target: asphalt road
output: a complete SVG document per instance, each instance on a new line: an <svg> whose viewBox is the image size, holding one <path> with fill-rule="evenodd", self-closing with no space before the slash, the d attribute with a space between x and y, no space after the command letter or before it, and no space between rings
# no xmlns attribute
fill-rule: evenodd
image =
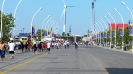
<svg viewBox="0 0 133 74"><path fill-rule="evenodd" d="M31 52L22 53L18 54L15 55L15 59L10 59L8 54L4 62L0 61L0 74L133 74L133 54L131 53L119 51L114 50L101 47L93 46L86 46L88 47L83 46L79 46L78 50L76 50L75 51L74 46L70 46L70 48L68 49L63 49L65 48L59 49L52 49L50 54L47 54L47 52L40 52L37 54L36 55ZM19 52L20 50L16 51Z"/></svg>

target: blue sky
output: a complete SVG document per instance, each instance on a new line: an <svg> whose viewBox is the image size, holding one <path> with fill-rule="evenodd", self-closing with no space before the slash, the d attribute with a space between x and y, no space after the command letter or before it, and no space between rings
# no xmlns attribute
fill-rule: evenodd
<svg viewBox="0 0 133 74"><path fill-rule="evenodd" d="M60 30L58 32L60 35L63 31L63 22L64 18L60 19L60 17L64 8L64 5L62 0L23 0L19 6L16 13L16 18L18 18L16 21L16 34L20 33L23 27L24 29L25 27L25 32L30 32L30 26L32 18L35 12L41 7L42 7L42 10L38 12L34 19L33 23L34 27L35 25L37 30L38 29L42 27L42 23L45 18L49 15L51 15L52 18L58 22L60 26ZM67 16L66 32L70 31L69 30L69 26L71 25L72 30L72 34L81 35L82 35L86 34L88 29L91 30L91 17L92 11L91 6L92 8L91 4L93 0L65 0L65 1L68 6L70 5L77 6L72 8L67 8L66 12ZM108 12L113 16L117 23L121 23L122 22L120 17L117 12L115 12L113 8L115 8L122 14L125 23L128 23L129 20L131 20L131 16L130 13L125 6L121 4L121 1L124 1L129 8L133 11L133 0L97 0L95 4L96 20L96 21L99 20L103 25L104 28L105 26L100 19L101 17L106 23L106 24L108 23L106 19L103 18L103 16L107 16L107 17L113 24L113 20L107 15ZM4 7L4 13L14 13L15 8L19 1L20 0L6 0ZM0 0L0 6L2 5L2 1L4 0ZM100 23L99 25L101 26Z"/></svg>

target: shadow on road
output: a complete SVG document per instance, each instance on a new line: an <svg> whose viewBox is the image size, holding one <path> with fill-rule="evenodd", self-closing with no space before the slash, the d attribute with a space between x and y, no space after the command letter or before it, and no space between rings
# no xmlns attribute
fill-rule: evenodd
<svg viewBox="0 0 133 74"><path fill-rule="evenodd" d="M107 70L109 74L133 74L133 68L106 68L106 70Z"/></svg>

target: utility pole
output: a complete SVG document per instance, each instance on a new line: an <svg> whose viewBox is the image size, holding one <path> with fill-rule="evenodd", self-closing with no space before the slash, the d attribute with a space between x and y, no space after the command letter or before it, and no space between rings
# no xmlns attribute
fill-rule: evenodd
<svg viewBox="0 0 133 74"><path fill-rule="evenodd" d="M26 28L23 28L23 32L24 34L24 29Z"/></svg>
<svg viewBox="0 0 133 74"><path fill-rule="evenodd" d="M93 0L92 5L92 21L93 31L93 35L95 32L95 9L94 4L96 1L97 0Z"/></svg>

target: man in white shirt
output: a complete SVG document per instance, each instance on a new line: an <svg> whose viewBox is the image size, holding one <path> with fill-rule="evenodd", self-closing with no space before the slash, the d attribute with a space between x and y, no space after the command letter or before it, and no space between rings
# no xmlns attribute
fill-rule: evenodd
<svg viewBox="0 0 133 74"><path fill-rule="evenodd" d="M13 39L10 44L9 42L9 50L10 58L13 59L14 59L14 50L15 44L13 43Z"/></svg>
<svg viewBox="0 0 133 74"><path fill-rule="evenodd" d="M49 42L48 41L47 46L48 54L50 54L50 49L51 43Z"/></svg>

